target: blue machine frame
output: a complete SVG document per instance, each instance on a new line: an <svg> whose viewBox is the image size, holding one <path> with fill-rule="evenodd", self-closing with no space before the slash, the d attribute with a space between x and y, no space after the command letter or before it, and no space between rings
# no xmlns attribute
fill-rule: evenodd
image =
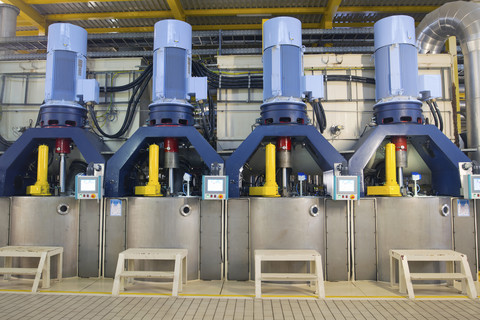
<svg viewBox="0 0 480 320"><path fill-rule="evenodd" d="M8 148L0 158L0 196L6 196L25 195L26 189L26 184L16 186L15 182L16 176L24 176L30 156L39 144L44 143L50 140L54 143L55 139L60 138L71 138L85 159L87 163L93 162L98 163L105 163L105 159L100 153L105 147L102 141L94 134L85 129L76 127L60 128L32 128L23 133L13 145Z"/></svg>
<svg viewBox="0 0 480 320"><path fill-rule="evenodd" d="M307 125L262 125L256 128L235 151L226 162L226 172L230 179L229 192L229 198L240 197L239 183L240 175L240 170L256 150L261 142L267 137L271 138L288 136L289 137L304 137L309 143L309 151L321 169L324 171L332 170L334 163L343 163L347 161L340 154L313 126Z"/></svg>
<svg viewBox="0 0 480 320"><path fill-rule="evenodd" d="M458 168L458 162L470 162L471 160L437 128L432 125L398 124L391 124L387 125L380 125L366 133L357 143L355 147L355 152L349 160L349 175L358 175L362 177L362 194L364 196L363 171L368 162L386 137L393 136L405 136L409 137L411 142L432 173L432 186L434 191L438 195L460 196L461 183Z"/></svg>
<svg viewBox="0 0 480 320"><path fill-rule="evenodd" d="M149 142L153 142L157 138L186 138L194 147L206 165L210 169L212 164L216 163L220 164L224 163L223 159L219 156L213 148L193 126L163 126L155 127L142 127L137 130L108 161L106 169L105 180L105 195L108 197L117 197L133 195L133 185L131 191L127 190L124 185L125 179L132 169L140 154L139 150L145 147Z"/></svg>

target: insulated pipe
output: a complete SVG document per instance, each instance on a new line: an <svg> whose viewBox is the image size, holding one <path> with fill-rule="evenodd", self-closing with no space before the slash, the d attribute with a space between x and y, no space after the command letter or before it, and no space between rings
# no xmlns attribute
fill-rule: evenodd
<svg viewBox="0 0 480 320"><path fill-rule="evenodd" d="M456 36L459 41L464 57L467 112L467 133L468 147L477 150L471 154L471 158L480 162L480 129L476 124L480 123L480 77L478 71L480 68L480 4L472 2L457 1L447 3L425 16L419 25L416 30L417 38L417 46L420 53L440 53L446 40L451 36Z"/></svg>

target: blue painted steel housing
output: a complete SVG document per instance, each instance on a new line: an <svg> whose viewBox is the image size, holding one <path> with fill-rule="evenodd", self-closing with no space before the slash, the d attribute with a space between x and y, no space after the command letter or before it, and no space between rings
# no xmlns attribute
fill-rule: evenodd
<svg viewBox="0 0 480 320"><path fill-rule="evenodd" d="M116 197L134 195L134 185L130 177L135 164L140 160L140 149L146 149L150 143L161 143L162 138L177 138L181 142L189 142L196 149L209 171L214 163L223 164L223 159L217 154L215 150L194 127L193 107L188 101L190 95L194 95L197 100L206 99L207 87L207 78L191 78L191 45L192 29L190 25L184 22L176 20L163 20L155 23L154 46L153 85L152 102L149 107L150 113L149 126L139 128L108 161L106 169L105 184L105 193L107 197Z"/></svg>
<svg viewBox="0 0 480 320"><path fill-rule="evenodd" d="M41 106L40 115L41 113L42 128L31 128L21 135L14 144L7 149L0 159L0 196L6 196L25 195L27 185L35 182L26 180L28 165L35 160L35 151L39 144L48 144L53 151L56 138L66 138L71 139L81 153L87 163L106 163L100 152L107 148L96 135L82 128L86 118L86 109L79 104L80 100L78 94L82 96L86 93L93 101L98 95L98 83L94 80L85 80L86 65L87 32L82 28L68 24L53 24L49 28L46 81L45 86L45 104ZM92 86L85 90L87 84Z"/></svg>
<svg viewBox="0 0 480 320"><path fill-rule="evenodd" d="M355 146L355 152L349 160L349 174L363 176L363 171L369 161L385 139L397 136L406 136L430 169L432 174L432 187L435 195L460 196L460 188L461 184L458 171L458 162L470 162L469 158L448 139L439 129L432 125L423 125L423 119L421 108L422 103L418 101L417 76L418 72L417 53L415 45L414 19L406 16L392 16L379 21L374 25L375 37L375 57L376 97L379 102L374 106L378 126L365 133ZM366 190L362 180L362 197Z"/></svg>
<svg viewBox="0 0 480 320"><path fill-rule="evenodd" d="M306 106L301 97L308 94L312 100L323 97L323 76L309 76L308 78L303 75L303 57L301 23L298 19L287 17L277 17L264 22L263 37L263 75L264 87L263 96L264 102L261 108L262 125L258 126L242 143L229 158L226 163L226 170L230 180L229 189L229 197L234 198L240 196L241 182L241 172L243 168L263 140L273 140L277 137L289 137L296 138L296 141L305 143L309 152L323 171L332 170L335 163L342 163L347 162L320 133L317 129L307 124Z"/></svg>

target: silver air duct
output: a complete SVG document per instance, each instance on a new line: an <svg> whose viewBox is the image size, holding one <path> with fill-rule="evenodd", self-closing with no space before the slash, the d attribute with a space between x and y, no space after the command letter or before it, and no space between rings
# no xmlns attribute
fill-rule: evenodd
<svg viewBox="0 0 480 320"><path fill-rule="evenodd" d="M462 1L458 1L448 3L428 14L422 21L416 29L417 37L417 46L420 53L439 53L442 49L447 38L451 36L456 36L460 43L464 57L467 112L467 133L468 147L476 149L471 155L471 159L480 161L480 80L478 71L480 68L480 4Z"/></svg>
<svg viewBox="0 0 480 320"><path fill-rule="evenodd" d="M0 3L0 37L14 37L16 34L16 25L17 17L20 11L16 6Z"/></svg>

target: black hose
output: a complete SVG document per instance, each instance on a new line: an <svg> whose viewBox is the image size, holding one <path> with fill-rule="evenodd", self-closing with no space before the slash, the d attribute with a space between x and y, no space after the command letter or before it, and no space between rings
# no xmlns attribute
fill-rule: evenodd
<svg viewBox="0 0 480 320"><path fill-rule="evenodd" d="M443 131L444 125L443 118L441 114L440 110L435 100L432 100L433 106L438 116L439 124L439 129L442 133Z"/></svg>
<svg viewBox="0 0 480 320"><path fill-rule="evenodd" d="M434 106L433 105L430 100L427 100L426 102L429 107L431 112L434 119L434 123L437 128L439 127L437 113Z"/></svg>
<svg viewBox="0 0 480 320"><path fill-rule="evenodd" d="M100 87L100 92L119 92L128 90L142 83L145 78L152 69L154 65L149 65L141 74L140 76L130 83L121 86L111 87Z"/></svg>
<svg viewBox="0 0 480 320"><path fill-rule="evenodd" d="M103 136L109 138L118 138L124 135L128 130L132 124L137 106L140 99L147 87L150 80L152 76L152 68L150 68L143 78L143 82L136 86L135 86L129 101L124 121L121 128L117 132L113 134L109 134L105 132L101 129L92 106L90 106L88 110L98 132Z"/></svg>
<svg viewBox="0 0 480 320"><path fill-rule="evenodd" d="M320 110L321 117L321 124L320 133L321 131L322 135L326 128L326 116L324 108L321 102L319 100L318 103L317 103Z"/></svg>
<svg viewBox="0 0 480 320"><path fill-rule="evenodd" d="M4 146L8 147L12 145L12 142L7 141L4 137L0 135L0 144L4 145Z"/></svg>

